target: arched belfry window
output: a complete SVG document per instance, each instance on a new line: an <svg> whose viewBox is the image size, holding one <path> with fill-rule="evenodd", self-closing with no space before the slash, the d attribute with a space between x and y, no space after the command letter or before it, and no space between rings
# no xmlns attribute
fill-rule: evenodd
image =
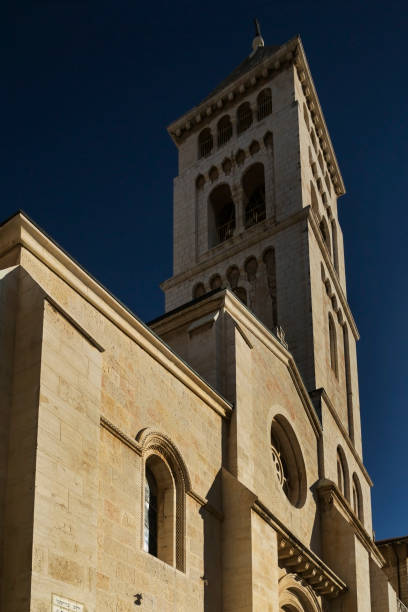
<svg viewBox="0 0 408 612"><path fill-rule="evenodd" d="M143 549L160 560L180 570L185 571L186 494L191 491L191 485L185 464L177 450L168 438L164 435L148 428L140 431L136 439L141 447L143 460Z"/></svg>
<svg viewBox="0 0 408 612"><path fill-rule="evenodd" d="M213 148L213 137L210 128L206 128L200 132L198 139L198 158L206 157L210 154Z"/></svg>
<svg viewBox="0 0 408 612"><path fill-rule="evenodd" d="M233 236L235 228L235 205L233 201L231 191L228 185L224 184L216 187L209 196L208 213L209 248L227 240Z"/></svg>
<svg viewBox="0 0 408 612"><path fill-rule="evenodd" d="M258 120L260 120L272 113L272 97L271 90L268 88L261 91L257 98L257 108Z"/></svg>
<svg viewBox="0 0 408 612"><path fill-rule="evenodd" d="M229 141L232 136L233 130L231 121L230 116L226 115L221 118L217 125L217 141L218 147L222 146Z"/></svg>
<svg viewBox="0 0 408 612"><path fill-rule="evenodd" d="M241 104L237 111L237 129L238 135L244 131L249 128L252 124L253 120L252 110L250 104L247 102Z"/></svg>
<svg viewBox="0 0 408 612"><path fill-rule="evenodd" d="M332 316L330 312L329 315L328 321L329 327L329 333L330 355L330 362L331 368L334 372L337 378L338 372L338 366L337 343L337 336L335 326L335 324Z"/></svg>
<svg viewBox="0 0 408 612"><path fill-rule="evenodd" d="M262 221L266 218L265 191L265 180L263 163L256 163L249 168L244 175L242 180L244 195L245 193L245 227L248 228Z"/></svg>

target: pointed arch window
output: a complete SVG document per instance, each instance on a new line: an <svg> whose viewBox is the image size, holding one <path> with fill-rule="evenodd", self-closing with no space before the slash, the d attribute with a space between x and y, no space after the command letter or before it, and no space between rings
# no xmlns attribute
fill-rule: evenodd
<svg viewBox="0 0 408 612"><path fill-rule="evenodd" d="M233 133L233 129L231 121L229 115L225 115L225 116L221 118L217 125L217 143L218 147L219 147L227 143L231 138Z"/></svg>
<svg viewBox="0 0 408 612"><path fill-rule="evenodd" d="M198 139L198 154L199 158L206 157L210 154L213 148L213 137L210 128L206 128L200 132Z"/></svg>
<svg viewBox="0 0 408 612"><path fill-rule="evenodd" d="M338 367L337 344L337 338L335 326L333 318L330 312L328 321L329 325L329 332L330 354L330 362L331 368L334 372L337 378L338 374Z"/></svg>
<svg viewBox="0 0 408 612"><path fill-rule="evenodd" d="M257 110L258 120L260 120L272 113L272 95L271 90L268 88L261 91L257 98Z"/></svg>
<svg viewBox="0 0 408 612"><path fill-rule="evenodd" d="M246 130L252 125L253 119L252 110L249 102L245 102L238 108L237 113L237 129L238 135Z"/></svg>

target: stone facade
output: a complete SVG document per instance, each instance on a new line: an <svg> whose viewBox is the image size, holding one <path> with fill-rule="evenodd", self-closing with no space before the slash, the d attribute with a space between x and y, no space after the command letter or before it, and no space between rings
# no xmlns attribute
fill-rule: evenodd
<svg viewBox="0 0 408 612"><path fill-rule="evenodd" d="M357 330L347 303L342 235L337 216L337 197L345 191L299 38L277 48L265 48L258 36L253 53L227 81L196 108L168 128L178 147L180 172L175 182L174 215L174 276L163 284L167 313L147 327L20 212L0 227L0 401L0 490L1 608L6 612L85 612L147 610L163 612L395 611L406 596L406 542L399 542L398 577L388 548L373 542L369 477L362 460L356 352Z"/></svg>

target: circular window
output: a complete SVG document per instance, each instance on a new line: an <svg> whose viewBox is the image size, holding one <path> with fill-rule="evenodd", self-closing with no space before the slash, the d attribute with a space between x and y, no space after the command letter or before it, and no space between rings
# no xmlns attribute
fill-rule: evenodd
<svg viewBox="0 0 408 612"><path fill-rule="evenodd" d="M299 507L303 506L306 498L306 472L302 453L296 436L291 426L286 418L282 415L276 415L272 421L270 442L271 446L271 457L275 476L280 486L288 499L294 506Z"/></svg>

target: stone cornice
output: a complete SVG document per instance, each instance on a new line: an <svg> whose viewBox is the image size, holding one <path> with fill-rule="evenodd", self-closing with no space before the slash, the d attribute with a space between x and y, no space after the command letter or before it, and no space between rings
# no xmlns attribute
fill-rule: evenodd
<svg viewBox="0 0 408 612"><path fill-rule="evenodd" d="M228 418L232 410L232 405L226 400L180 358L138 318L122 304L30 220L27 216L20 212L1 225L0 230L0 257L22 248L25 249L114 325L137 344L170 373L177 378L220 416ZM15 254L20 264L21 250ZM74 319L65 309L65 315Z"/></svg>
<svg viewBox="0 0 408 612"><path fill-rule="evenodd" d="M235 103L267 81L284 68L292 65L297 45L298 36L279 47L273 55L257 65L230 84L210 97L204 100L169 125L167 130L177 146L187 136L198 129L202 129L207 122L225 111L230 105Z"/></svg>
<svg viewBox="0 0 408 612"><path fill-rule="evenodd" d="M313 398L313 394L318 394L323 397L324 401L337 425L340 430L347 445L370 487L372 487L373 483L369 475L367 470L364 465L362 460L354 446L332 403L326 392L324 388L320 388L309 393Z"/></svg>
<svg viewBox="0 0 408 612"><path fill-rule="evenodd" d="M230 105L235 103L257 88L263 85L283 69L293 65L296 68L317 134L321 142L322 148L337 196L345 194L345 188L329 133L300 37L296 36L283 45L272 55L243 75L234 82L201 103L168 126L168 131L177 146L193 132L204 127L207 122L225 111Z"/></svg>
<svg viewBox="0 0 408 612"><path fill-rule="evenodd" d="M252 506L252 510L255 512L278 533L278 557L279 565L285 567L288 571L297 575L314 590L318 596L335 597L343 593L347 590L347 586L318 556L301 542L274 516L272 512L257 499Z"/></svg>
<svg viewBox="0 0 408 612"><path fill-rule="evenodd" d="M332 480L324 479L317 483L315 488L317 492L323 511L327 510L331 508L336 508L353 528L355 534L363 545L372 555L382 568L385 564L385 560L365 529L363 524L357 517L353 511L349 503L339 491L337 486Z"/></svg>
<svg viewBox="0 0 408 612"><path fill-rule="evenodd" d="M320 104L306 56L300 37L297 37L297 42L294 61L298 74L316 130L318 136L322 144L322 147L329 171L336 191L336 195L340 196L345 194L345 188L329 133Z"/></svg>
<svg viewBox="0 0 408 612"><path fill-rule="evenodd" d="M177 285L178 284L196 276L200 273L227 259L260 242L260 233L263 240L287 228L308 216L308 208L304 208L277 223L271 219L267 219L253 227L258 231L246 230L228 240L228 244L224 242L212 248L207 252L199 257L199 261L193 266L186 270L167 279L161 283L160 287L165 291Z"/></svg>

